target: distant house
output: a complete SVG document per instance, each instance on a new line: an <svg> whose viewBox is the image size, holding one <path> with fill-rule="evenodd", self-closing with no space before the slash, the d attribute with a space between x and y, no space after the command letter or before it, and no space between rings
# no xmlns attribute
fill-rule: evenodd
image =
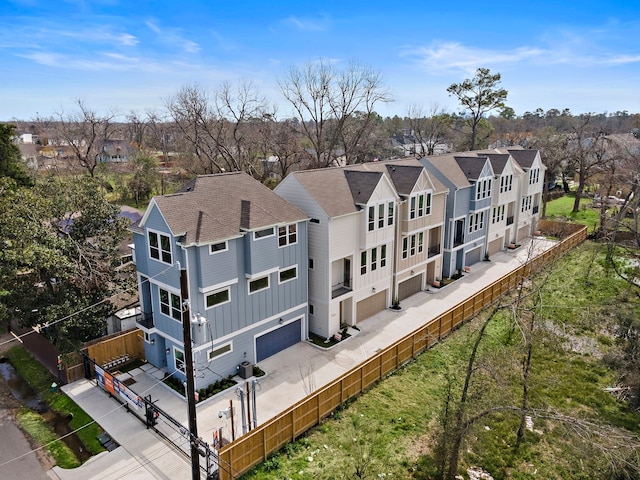
<svg viewBox="0 0 640 480"><path fill-rule="evenodd" d="M181 379L186 378L182 320L181 269L186 271L197 388L202 388L223 377L236 373L241 362L256 363L298 342L307 338L307 215L245 173L235 173L199 176L177 194L153 197L141 221L132 228L134 240L134 261L137 269L142 317L137 326L144 332L146 358L152 364Z"/></svg>

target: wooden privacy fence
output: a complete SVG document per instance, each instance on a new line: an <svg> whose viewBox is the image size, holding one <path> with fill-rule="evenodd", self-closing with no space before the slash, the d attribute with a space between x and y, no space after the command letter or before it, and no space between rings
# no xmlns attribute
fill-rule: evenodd
<svg viewBox="0 0 640 480"><path fill-rule="evenodd" d="M219 467L220 480L236 478L254 466L266 460L268 456L319 423L344 402L357 396L383 378L424 351L507 292L520 284L523 280L587 238L587 226L568 224L564 229L572 233L548 250L536 256L518 268L432 320L395 343L287 409L267 422L220 449L219 454ZM540 221L539 227L541 231L551 230L557 223Z"/></svg>
<svg viewBox="0 0 640 480"><path fill-rule="evenodd" d="M82 350L87 356L95 361L99 365L105 365L114 360L125 358L131 360L138 358L145 359L144 345L141 331L137 327L121 333L119 332L109 336L100 338L85 345ZM66 366L67 380L70 383L85 377L88 373L93 374L93 369L92 365L89 366L90 372L86 372L86 367L80 355L77 355L76 362L71 362Z"/></svg>

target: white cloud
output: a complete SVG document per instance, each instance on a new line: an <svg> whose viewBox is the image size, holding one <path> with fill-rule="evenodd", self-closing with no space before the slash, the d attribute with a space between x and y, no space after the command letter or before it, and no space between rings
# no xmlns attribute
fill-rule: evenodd
<svg viewBox="0 0 640 480"><path fill-rule="evenodd" d="M162 43L172 46L176 46L188 53L198 53L201 49L199 44L182 36L179 29L168 27L160 26L152 21L145 22L146 26L154 32Z"/></svg>
<svg viewBox="0 0 640 480"><path fill-rule="evenodd" d="M292 26L298 30L309 31L324 31L327 27L326 23L326 19L318 19L302 18L291 15L283 21L287 25Z"/></svg>

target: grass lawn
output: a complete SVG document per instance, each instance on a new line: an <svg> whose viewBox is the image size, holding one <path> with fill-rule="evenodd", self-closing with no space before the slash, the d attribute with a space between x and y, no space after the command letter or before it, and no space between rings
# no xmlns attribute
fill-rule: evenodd
<svg viewBox="0 0 640 480"><path fill-rule="evenodd" d="M546 218L550 220L559 219L563 219L588 226L588 232L594 232L599 221L599 212L591 207L592 200L587 198L582 198L580 204L580 211L576 213L572 212L575 197L567 195L548 202L546 206Z"/></svg>
<svg viewBox="0 0 640 480"><path fill-rule="evenodd" d="M66 395L60 391L52 392L51 385L58 380L43 366L36 360L31 355L25 348L19 345L10 349L6 354L16 370L32 387L46 403L50 409L64 417L71 415L70 427L74 430L88 451L95 454L105 450L96 437L103 432L101 428L91 417ZM60 467L69 464L65 454L60 457L56 456L56 451L51 451ZM29 424L37 425L39 423L30 415L26 415ZM41 416L35 413L33 413L43 421Z"/></svg>
<svg viewBox="0 0 640 480"><path fill-rule="evenodd" d="M458 395L470 349L479 325L487 313L483 312L478 317L338 411L320 425L245 475L246 479L354 479L428 479L424 453L431 453L434 428L441 413L449 383L453 386L454 398ZM640 298L629 293L627 285L617 279L603 266L601 247L588 241L560 259L549 272L540 275L547 280L541 291L542 304L539 313L544 320L544 333L534 351L529 392L531 406L587 421L604 422L636 435L640 432L640 416L604 389L618 382L619 376L602 359L617 342L607 333L619 307L640 316ZM485 416L470 428L463 444L461 466L477 465L487 470L496 480L509 479L611 478L599 462L603 457L590 448L590 443L559 422L536 417L535 427L540 433L526 432L524 444L514 449L518 418L515 414L496 414ZM521 388L522 344L518 333L514 334L509 313L494 317L481 346L479 372L472 383L471 398L483 405L518 404ZM503 302L507 306L514 298L507 297ZM483 371L493 373L481 377Z"/></svg>

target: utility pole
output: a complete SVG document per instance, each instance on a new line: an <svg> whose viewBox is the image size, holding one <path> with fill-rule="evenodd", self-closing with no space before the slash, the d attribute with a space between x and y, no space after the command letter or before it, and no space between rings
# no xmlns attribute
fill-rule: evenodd
<svg viewBox="0 0 640 480"><path fill-rule="evenodd" d="M180 269L180 286L182 302L182 312L183 334L185 362L186 388L187 405L188 405L189 440L191 448L192 480L200 480L199 451L197 441L198 437L197 428L195 397L194 371L192 349L190 312L188 300L188 286L187 269Z"/></svg>

